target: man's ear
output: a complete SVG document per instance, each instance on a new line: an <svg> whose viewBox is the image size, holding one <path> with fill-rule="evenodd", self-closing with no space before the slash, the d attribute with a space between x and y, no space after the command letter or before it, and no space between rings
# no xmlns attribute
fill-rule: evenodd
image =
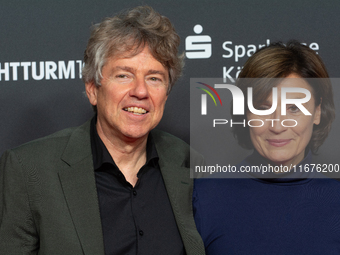
<svg viewBox="0 0 340 255"><path fill-rule="evenodd" d="M98 90L97 85L93 82L95 81L90 81L92 82L85 83L85 88L87 96L90 102L93 106L97 105L97 88Z"/></svg>

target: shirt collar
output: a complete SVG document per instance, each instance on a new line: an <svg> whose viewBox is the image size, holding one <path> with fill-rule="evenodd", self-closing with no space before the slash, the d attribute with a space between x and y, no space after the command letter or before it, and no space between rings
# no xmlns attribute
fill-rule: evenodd
<svg viewBox="0 0 340 255"><path fill-rule="evenodd" d="M96 115L92 118L91 123L90 131L91 141L91 147L93 158L93 163L94 169L95 171L99 169L103 164L107 163L112 164L117 167L106 147L99 136L96 129L97 115ZM151 133L149 133L147 143L146 149L147 155L146 165L150 165L154 166L158 163L158 159L159 159L154 140Z"/></svg>

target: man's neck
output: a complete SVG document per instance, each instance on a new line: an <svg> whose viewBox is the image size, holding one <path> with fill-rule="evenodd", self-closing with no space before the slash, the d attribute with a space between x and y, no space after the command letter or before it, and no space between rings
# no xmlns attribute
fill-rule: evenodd
<svg viewBox="0 0 340 255"><path fill-rule="evenodd" d="M128 138L115 136L108 134L102 130L102 128L97 124L96 126L98 134L101 139L106 147L112 158L126 179L132 186L136 185L138 179L137 174L140 169L146 162L147 157L146 148L148 135L141 138L135 139Z"/></svg>

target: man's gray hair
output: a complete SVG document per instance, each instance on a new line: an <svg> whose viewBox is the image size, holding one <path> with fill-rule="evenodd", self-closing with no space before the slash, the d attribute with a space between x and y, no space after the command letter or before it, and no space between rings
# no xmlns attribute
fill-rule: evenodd
<svg viewBox="0 0 340 255"><path fill-rule="evenodd" d="M149 47L150 51L154 58L160 62L169 71L169 81L167 94L169 94L174 84L181 74L183 66L183 54L178 56L178 48L180 39L169 19L154 11L151 7L145 6L140 6L128 11L123 12L113 17L104 19L102 22L93 26L91 34L84 56L84 67L82 71L82 75L84 83L93 82L99 87L101 84L102 74L101 72L108 59L112 57L131 57L136 55L142 51L145 46Z"/></svg>

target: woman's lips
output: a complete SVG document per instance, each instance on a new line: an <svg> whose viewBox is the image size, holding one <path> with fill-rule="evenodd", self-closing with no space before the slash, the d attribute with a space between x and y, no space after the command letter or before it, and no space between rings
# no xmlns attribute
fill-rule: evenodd
<svg viewBox="0 0 340 255"><path fill-rule="evenodd" d="M267 139L268 143L273 146L277 147L281 147L287 145L289 142L290 144L291 139Z"/></svg>

